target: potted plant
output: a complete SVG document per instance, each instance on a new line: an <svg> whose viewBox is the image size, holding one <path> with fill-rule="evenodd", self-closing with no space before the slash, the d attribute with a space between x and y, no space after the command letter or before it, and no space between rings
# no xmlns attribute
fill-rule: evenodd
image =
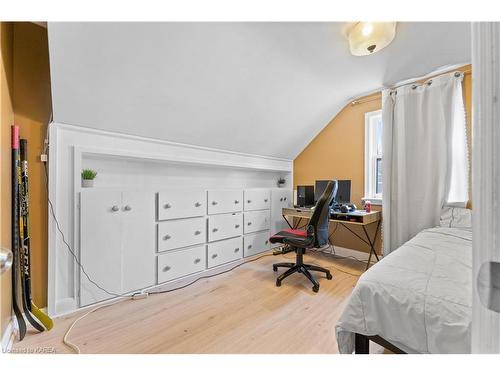
<svg viewBox="0 0 500 375"><path fill-rule="evenodd" d="M97 174L97 172L91 169L83 169L81 173L82 181L82 186L86 188L89 187L93 187L94 183L94 180Z"/></svg>
<svg viewBox="0 0 500 375"><path fill-rule="evenodd" d="M285 178L281 177L280 177L277 182L278 187L282 187L284 186L286 182Z"/></svg>

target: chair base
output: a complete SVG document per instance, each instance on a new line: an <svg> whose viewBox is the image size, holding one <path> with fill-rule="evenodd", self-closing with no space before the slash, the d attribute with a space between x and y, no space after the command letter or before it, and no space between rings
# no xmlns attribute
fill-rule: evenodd
<svg viewBox="0 0 500 375"><path fill-rule="evenodd" d="M289 276L295 273L301 273L306 276L313 285L312 290L317 293L319 290L320 285L318 282L310 272L311 271L315 271L325 273L328 280L331 280L333 277L331 273L328 269L314 265L304 264L302 261L303 249L297 249L297 263L291 263L287 262L283 263L277 263L273 264L273 271L277 271L280 266L289 269L279 276L276 281L276 285L277 287L281 286L282 281Z"/></svg>

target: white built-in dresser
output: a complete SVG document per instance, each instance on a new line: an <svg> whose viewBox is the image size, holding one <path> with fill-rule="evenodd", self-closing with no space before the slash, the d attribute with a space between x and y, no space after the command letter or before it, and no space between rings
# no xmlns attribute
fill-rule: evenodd
<svg viewBox="0 0 500 375"><path fill-rule="evenodd" d="M101 286L118 294L122 294L177 280L187 276L207 271L270 250L269 236L287 226L282 216L282 207L292 207L292 190L279 188L225 189L164 189L158 192L133 192L100 190L80 192L80 260L87 274ZM113 297L97 288L82 271L80 277L80 307Z"/></svg>

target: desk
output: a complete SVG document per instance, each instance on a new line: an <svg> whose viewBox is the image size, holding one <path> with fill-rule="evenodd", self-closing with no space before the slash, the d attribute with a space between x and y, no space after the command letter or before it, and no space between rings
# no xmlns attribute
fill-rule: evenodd
<svg viewBox="0 0 500 375"><path fill-rule="evenodd" d="M381 219L381 215L380 211L372 211L369 213L362 211L353 211L355 212L343 213L337 212L332 214L329 221L337 224L343 227L362 241L370 246L370 251L366 269L370 266L372 255L379 261L379 259L374 247L380 229ZM309 219L312 215L312 209L306 208L282 208L282 215L289 226L293 229L297 229L300 225L302 219ZM376 230L372 239L370 237L366 229L367 226L376 222ZM363 230L364 238L353 230L350 226L361 227ZM287 218L288 217L300 218L295 225L291 225ZM328 239L331 245L333 245L330 238L333 232Z"/></svg>

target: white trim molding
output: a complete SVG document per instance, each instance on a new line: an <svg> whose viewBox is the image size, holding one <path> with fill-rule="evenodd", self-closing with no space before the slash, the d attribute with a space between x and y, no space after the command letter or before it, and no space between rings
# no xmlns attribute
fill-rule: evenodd
<svg viewBox="0 0 500 375"><path fill-rule="evenodd" d="M485 301L484 296L481 292L485 285L491 288L487 293L490 298L492 293L500 293L500 285L494 285L494 275L490 272L482 277L480 271L491 262L500 262L500 204L500 103L498 99L500 90L500 23L493 23L479 22L472 25L473 57L472 61L473 69L473 182L472 186L474 210L473 217L473 272L472 277L473 287L472 344L472 353L500 353L500 313L492 310Z"/></svg>

